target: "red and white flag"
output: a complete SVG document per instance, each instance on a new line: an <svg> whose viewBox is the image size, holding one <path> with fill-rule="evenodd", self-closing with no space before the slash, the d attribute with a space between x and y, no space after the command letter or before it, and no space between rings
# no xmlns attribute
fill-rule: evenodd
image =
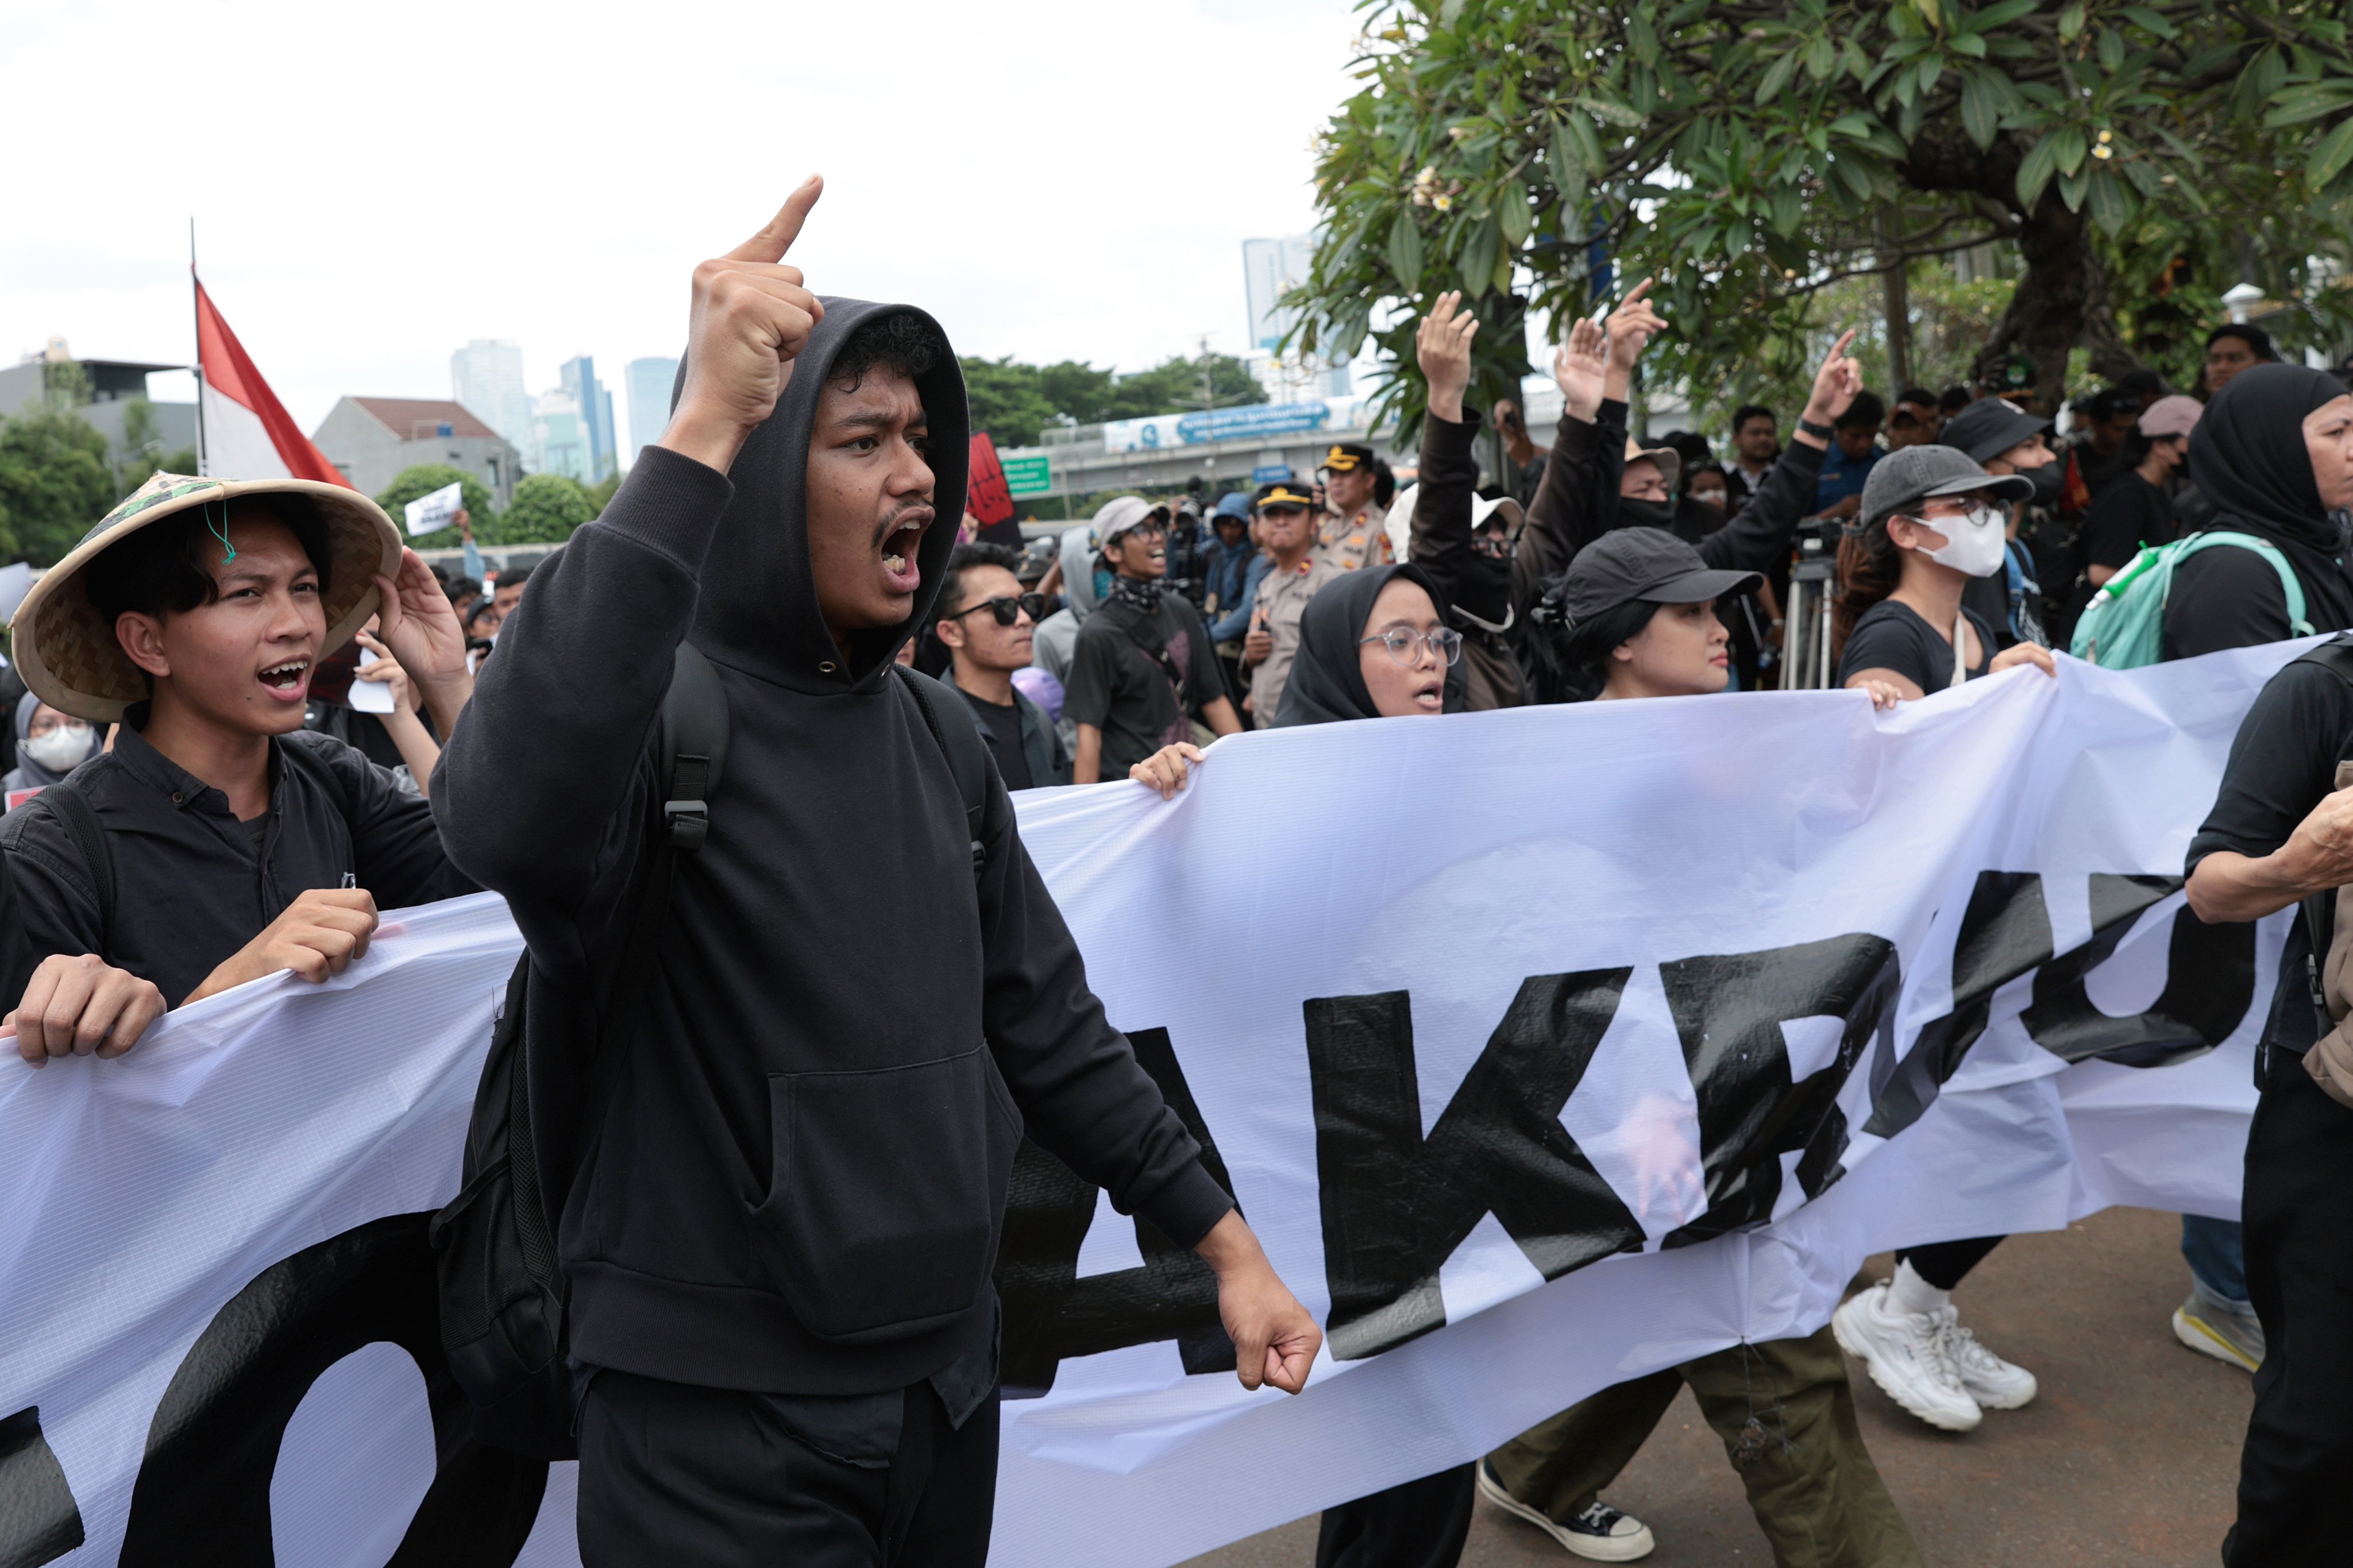
<svg viewBox="0 0 2353 1568"><path fill-rule="evenodd" d="M285 477L325 481L351 488L349 482L302 432L264 380L199 281L195 292L205 475L234 480Z"/></svg>

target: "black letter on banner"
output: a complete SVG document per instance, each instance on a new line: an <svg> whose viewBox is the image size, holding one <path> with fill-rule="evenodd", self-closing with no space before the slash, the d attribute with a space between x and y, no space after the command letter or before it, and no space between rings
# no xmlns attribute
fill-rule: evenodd
<svg viewBox="0 0 2353 1568"><path fill-rule="evenodd" d="M1187 1374L1234 1371L1237 1358L1219 1316L1215 1276L1199 1256L1175 1244L1140 1216L1133 1223L1145 1266L1078 1279L1075 1272L1082 1245L1096 1213L1098 1188L1076 1175L1056 1157L1025 1138L1016 1156L994 1278L1003 1308L1000 1374L1004 1398L1041 1397L1052 1385L1060 1359L1175 1338ZM1128 1035L1137 1058L1202 1150L1202 1165L1230 1195L1232 1182L1175 1056L1166 1029L1155 1028Z"/></svg>
<svg viewBox="0 0 2353 1568"><path fill-rule="evenodd" d="M389 1342L406 1351L424 1373L436 1436L438 1473L386 1568L509 1568L529 1535L545 1483L546 1463L481 1446L471 1439L467 1403L447 1371L438 1331L434 1260L425 1235L429 1213L380 1218L297 1253L268 1268L218 1311L178 1367L153 1418L118 1568L265 1568L274 1562L269 1492L284 1430L313 1382L332 1364L370 1342Z"/></svg>
<svg viewBox="0 0 2353 1568"><path fill-rule="evenodd" d="M22 1409L0 1421L0 1568L39 1568L84 1544L84 1526L65 1474L41 1432L37 1406Z"/></svg>
<svg viewBox="0 0 2353 1568"><path fill-rule="evenodd" d="M1988 1025L1991 994L2001 985L2047 962L2053 956L2051 928L2037 873L1980 871L1960 926L1952 963L1953 1011L1926 1026L1906 1055L1896 1062L1892 1040L1883 1042L1872 1070L1873 1112L1863 1131L1888 1139L1918 1120Z"/></svg>
<svg viewBox="0 0 2353 1568"><path fill-rule="evenodd" d="M2035 977L2032 1003L2021 1020L2039 1046L2071 1062L2095 1058L2136 1068L2166 1067L2216 1047L2240 1025L2253 999L2255 988L2254 925L2246 921L2208 925L2185 905L2171 924L2166 985L2151 1010L2122 1018L2103 1013L2089 1000L2084 982L2086 973L2110 957L2143 911L2184 885L2182 877L2094 874L2089 888L2093 940L2045 966Z"/></svg>
<svg viewBox="0 0 2353 1568"><path fill-rule="evenodd" d="M1617 1010L1630 969L1528 978L1425 1142L1407 992L1309 1000L1304 1004L1327 1276L1332 1305L1326 1333L1335 1360L1369 1357L1445 1324L1439 1268L1489 1211L1547 1280L1614 1252L1640 1247L1643 1232L1557 1120Z"/></svg>
<svg viewBox="0 0 2353 1568"><path fill-rule="evenodd" d="M1838 1163L1848 1143L1846 1118L1834 1100L1873 1036L1892 1036L1893 1005L1900 988L1900 965L1894 944L1875 935L1854 934L1753 953L1694 958L1662 964L1662 977L1696 1095L1709 1209L1665 1238L1664 1247L1687 1245L1769 1219L1782 1186L1781 1154L1801 1152L1795 1173L1808 1199L1817 1196L1843 1173ZM1844 1026L1834 1061L1794 1083L1782 1024L1820 1016L1842 1019Z"/></svg>

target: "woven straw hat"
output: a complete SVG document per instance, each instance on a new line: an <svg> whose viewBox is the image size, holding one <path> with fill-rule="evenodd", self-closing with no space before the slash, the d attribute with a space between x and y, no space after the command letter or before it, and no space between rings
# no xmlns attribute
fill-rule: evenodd
<svg viewBox="0 0 2353 1568"><path fill-rule="evenodd" d="M324 482L290 479L227 480L158 472L92 529L64 559L37 580L19 605L12 626L13 655L28 688L50 707L94 722L112 722L150 695L148 678L121 649L111 624L88 600L84 570L94 557L142 527L187 510L255 495L293 496L309 505L327 529L331 552L329 584L322 605L328 626L321 658L348 643L379 605L372 574L396 576L401 561L401 538L383 508L357 491Z"/></svg>

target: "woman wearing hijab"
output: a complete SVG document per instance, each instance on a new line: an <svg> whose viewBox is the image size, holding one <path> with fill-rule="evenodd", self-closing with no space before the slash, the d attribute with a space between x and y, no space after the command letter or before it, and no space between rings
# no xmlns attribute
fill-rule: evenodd
<svg viewBox="0 0 2353 1568"><path fill-rule="evenodd" d="M2260 537L2284 556L2303 593L2305 622L2316 632L2353 628L2353 575L2348 575L2345 507L2353 471L2353 398L2332 374L2298 365L2263 363L2236 374L2211 399L2189 437L2189 468L2191 479L2215 513L2199 531L2229 531ZM2274 641L2296 635L2284 585L2273 565L2251 549L2210 547L2179 563L2164 609L2162 655L2168 660Z"/></svg>
<svg viewBox="0 0 2353 1568"><path fill-rule="evenodd" d="M0 798L11 811L49 785L58 782L100 751L102 736L93 725L42 703L29 691L18 702L15 719L17 765L0 778Z"/></svg>

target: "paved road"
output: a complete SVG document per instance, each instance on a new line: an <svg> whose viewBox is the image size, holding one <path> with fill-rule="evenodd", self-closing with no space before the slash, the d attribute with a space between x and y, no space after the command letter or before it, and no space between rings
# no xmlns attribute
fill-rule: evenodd
<svg viewBox="0 0 2353 1568"><path fill-rule="evenodd" d="M2010 1238L1956 1293L1964 1319L1991 1347L2036 1373L2042 1390L2035 1404L2019 1412L1991 1412L1978 1432L1957 1436L1937 1433L1906 1415L1856 1371L1857 1399L1865 1437L1931 1568L2010 1568L2049 1564L2209 1568L2232 1517L2238 1451L2251 1397L2247 1375L2179 1347L2166 1322L2189 1287L2173 1215L2113 1209L2062 1232ZM1736 1478L1686 1393L1606 1498L1651 1523L1662 1544L1648 1563L1657 1568L1771 1563ZM1562 1568L1576 1562L1538 1531L1481 1504L1462 1562L1466 1568ZM1186 1568L1309 1568L1316 1524L1312 1517L1194 1560ZM1870 1261L1873 1279L1891 1267L1883 1257Z"/></svg>

